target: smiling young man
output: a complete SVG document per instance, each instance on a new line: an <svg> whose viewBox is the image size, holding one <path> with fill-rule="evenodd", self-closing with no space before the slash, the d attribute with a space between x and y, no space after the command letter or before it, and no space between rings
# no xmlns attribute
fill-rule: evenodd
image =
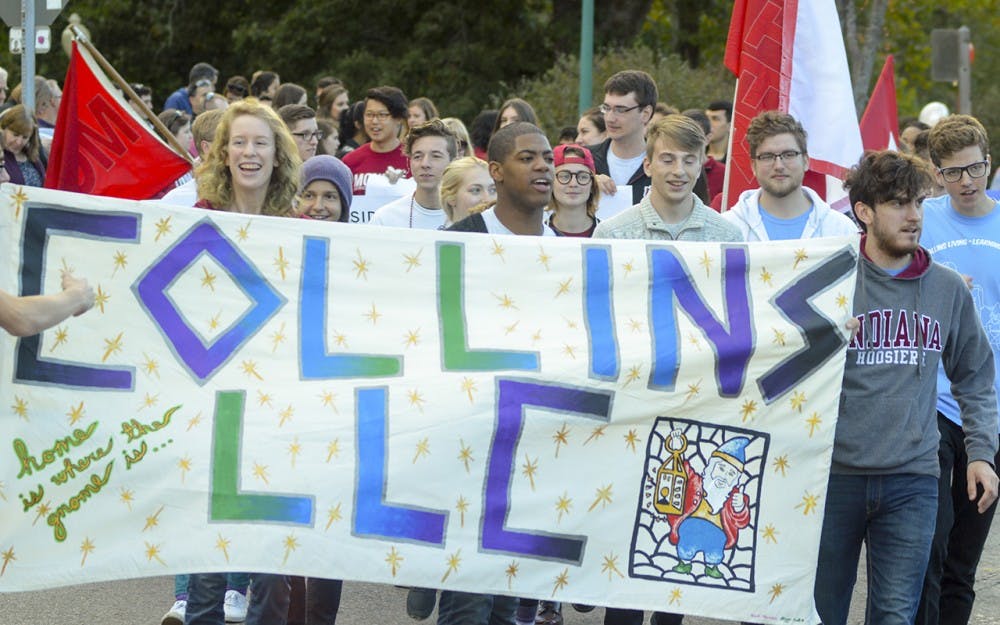
<svg viewBox="0 0 1000 625"><path fill-rule="evenodd" d="M866 234L862 239L853 310L861 328L848 346L819 550L815 590L816 608L824 625L846 625L862 543L866 545L868 565L868 622L889 625L912 625L916 613L935 526L939 468L935 412L938 364L942 364L963 409L964 443L969 455L966 496L983 512L997 498L997 477L991 464L997 451L997 406L993 355L967 287L959 274L932 261L929 253L919 245L923 213L921 204L932 184L928 165L914 157L890 151L866 153L844 182L856 216Z"/></svg>
<svg viewBox="0 0 1000 625"><path fill-rule="evenodd" d="M790 115L777 111L759 113L750 123L747 132L752 169L759 184L758 189L744 191L732 209L722 214L723 218L738 227L746 241L786 240L855 234L858 229L851 219L831 209L816 192L802 184L809 162L806 144L806 133L801 124Z"/></svg>
<svg viewBox="0 0 1000 625"><path fill-rule="evenodd" d="M937 181L946 193L924 202L925 218L921 243L938 261L962 274L970 285L972 297L993 350L995 368L1000 375L1000 241L1000 211L996 201L986 196L986 183L991 164L986 130L978 120L966 115L953 115L940 120L930 131L928 143ZM989 532L996 505L982 511L965 495L968 487L965 469L968 462L963 434L963 411L952 394L950 380L939 367L937 386L937 427L940 433L939 457L941 476L938 485L938 512L936 528L916 622L920 625L967 625L975 597L974 586L976 569ZM1000 395L999 374L994 380L994 387ZM999 456L993 459L995 468Z"/></svg>
<svg viewBox="0 0 1000 625"><path fill-rule="evenodd" d="M389 168L404 172L405 177L409 177L409 164L399 137L408 113L406 97L400 89L388 85L368 90L366 96L363 117L364 129L371 141L344 155L343 161L350 168L354 175L354 195L364 195L369 174L385 174Z"/></svg>
<svg viewBox="0 0 1000 625"><path fill-rule="evenodd" d="M415 192L386 204L375 211L369 223L382 226L424 229L439 229L444 226L447 216L442 208L440 193L441 180L445 169L456 156L457 147L455 136L439 118L412 128L406 139L405 152L408 156L410 170L417 185Z"/></svg>

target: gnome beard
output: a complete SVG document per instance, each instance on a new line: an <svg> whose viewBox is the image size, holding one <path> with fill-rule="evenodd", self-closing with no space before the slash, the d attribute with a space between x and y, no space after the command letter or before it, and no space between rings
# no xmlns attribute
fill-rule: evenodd
<svg viewBox="0 0 1000 625"><path fill-rule="evenodd" d="M702 487L705 496L705 500L713 514L718 515L728 499L733 489L738 484L738 475L734 477L730 474L733 470L729 465L719 458L712 458L709 462L704 473Z"/></svg>

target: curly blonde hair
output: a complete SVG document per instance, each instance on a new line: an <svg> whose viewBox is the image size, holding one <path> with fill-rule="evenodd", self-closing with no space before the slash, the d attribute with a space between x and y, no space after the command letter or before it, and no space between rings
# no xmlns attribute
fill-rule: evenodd
<svg viewBox="0 0 1000 625"><path fill-rule="evenodd" d="M254 98L248 98L231 104L224 112L211 146L195 173L199 198L207 201L215 207L223 210L229 209L234 201L232 175L227 164L227 154L232 123L238 117L246 115L255 117L265 122L274 135L275 147L275 165L269 181L267 194L260 214L284 216L292 214L293 199L296 194L300 168L302 164L296 145L285 124L272 109Z"/></svg>

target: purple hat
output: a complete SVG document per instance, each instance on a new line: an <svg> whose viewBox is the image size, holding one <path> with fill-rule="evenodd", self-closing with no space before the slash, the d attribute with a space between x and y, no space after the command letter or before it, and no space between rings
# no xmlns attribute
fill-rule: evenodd
<svg viewBox="0 0 1000 625"><path fill-rule="evenodd" d="M330 155L317 155L306 160L301 169L300 182L300 192L315 180L327 180L335 185L341 197L342 209L339 221L347 222L352 199L352 182L353 176L351 170L339 159Z"/></svg>

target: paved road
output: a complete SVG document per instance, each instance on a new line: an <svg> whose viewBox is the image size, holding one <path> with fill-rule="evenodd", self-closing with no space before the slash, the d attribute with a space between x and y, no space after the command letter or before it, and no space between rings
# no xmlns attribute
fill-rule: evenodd
<svg viewBox="0 0 1000 625"><path fill-rule="evenodd" d="M157 625L172 602L173 583L170 577L151 578L75 586L41 592L0 594L0 625L69 625L88 624L111 625ZM404 613L405 591L389 586L347 582L345 586L342 606L338 625L415 625ZM972 617L971 625L1000 625L1000 522L994 526L983 557L977 582L977 601ZM565 616L568 625L601 625L602 610L581 614L569 610ZM849 625L861 625L864 620L864 595L856 592ZM718 625L727 622L693 618L686 621L690 625Z"/></svg>

